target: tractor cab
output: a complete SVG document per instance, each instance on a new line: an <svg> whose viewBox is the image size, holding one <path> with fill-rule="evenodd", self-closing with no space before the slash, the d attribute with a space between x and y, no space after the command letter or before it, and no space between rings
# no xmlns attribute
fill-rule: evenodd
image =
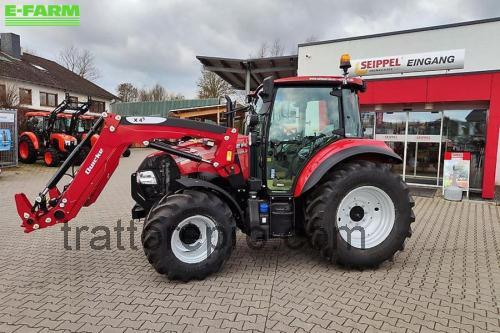
<svg viewBox="0 0 500 333"><path fill-rule="evenodd" d="M262 171L267 187L270 191L284 193L291 193L297 176L306 163L317 151L335 141L345 138L362 138L362 134L357 95L358 91L365 90L361 79L330 76L320 77L296 77L274 80L268 78L260 88L253 94L252 101L257 118L248 126L247 131L249 135L266 138L260 149L260 162L255 160L264 167Z"/></svg>

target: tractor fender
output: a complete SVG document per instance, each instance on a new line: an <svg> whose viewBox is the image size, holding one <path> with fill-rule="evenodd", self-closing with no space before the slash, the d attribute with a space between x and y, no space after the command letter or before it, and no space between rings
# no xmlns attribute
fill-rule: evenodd
<svg viewBox="0 0 500 333"><path fill-rule="evenodd" d="M66 152L65 143L65 141L76 141L76 139L72 136L67 134L61 133L52 133L50 136L50 142L57 142L57 149L61 152Z"/></svg>
<svg viewBox="0 0 500 333"><path fill-rule="evenodd" d="M212 191L217 195L225 202L229 205L234 217L238 220L243 219L244 215L239 205L233 197L229 193L219 186L204 180L193 178L181 177L175 180L182 188L206 190Z"/></svg>
<svg viewBox="0 0 500 333"><path fill-rule="evenodd" d="M20 135L20 137L26 136L30 139L33 144L34 148L37 150L39 150L39 141L37 136L32 132L22 132Z"/></svg>
<svg viewBox="0 0 500 333"><path fill-rule="evenodd" d="M314 186L336 165L348 159L359 157L367 159L372 158L378 158L388 163L397 164L402 163L402 158L398 155L382 141L367 139L343 139L330 144L322 149L308 161L297 179L293 196L298 197L309 190Z"/></svg>
<svg viewBox="0 0 500 333"><path fill-rule="evenodd" d="M90 146L93 147L95 143L96 143L99 138L99 134L95 134L91 136L90 141Z"/></svg>

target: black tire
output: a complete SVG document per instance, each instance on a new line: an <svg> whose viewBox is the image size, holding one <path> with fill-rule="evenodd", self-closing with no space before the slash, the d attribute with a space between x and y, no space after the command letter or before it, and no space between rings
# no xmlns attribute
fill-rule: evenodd
<svg viewBox="0 0 500 333"><path fill-rule="evenodd" d="M38 154L37 150L35 148L33 143L29 137L25 136L23 136L19 141L19 148L23 145L27 145L27 155L22 157L21 150L22 149L18 149L19 160L23 163L28 164L32 164L36 162Z"/></svg>
<svg viewBox="0 0 500 333"><path fill-rule="evenodd" d="M181 193L168 195L159 201L150 211L144 222L144 226L141 238L145 254L148 260L158 273L167 275L168 279L187 281L194 279L202 280L213 273L218 272L226 260L230 257L235 239L235 222L230 209L220 198L213 194L194 190L185 190ZM171 245L172 238L176 229L183 220L196 215L207 217L213 221L218 235L217 245L209 248L206 258L199 262L189 263L178 258L174 252ZM179 234L183 230L176 230Z"/></svg>
<svg viewBox="0 0 500 333"><path fill-rule="evenodd" d="M78 166L82 164L90 151L90 147L88 146L83 146L80 150L78 154L78 155L74 161L74 165L76 165Z"/></svg>
<svg viewBox="0 0 500 333"><path fill-rule="evenodd" d="M366 161L358 161L347 163L330 173L322 184L317 187L308 197L306 208L306 231L314 248L318 249L322 256L333 262L356 268L376 267L386 260L392 259L396 252L403 249L406 238L411 236L411 224L415 219L412 209L414 203L407 186L401 179L401 177L390 170L390 166ZM347 197L351 191L362 186L368 186L377 188L385 193L390 199L394 207L394 223L387 236L377 245L370 247L353 247L341 236L337 222L342 218L353 221L358 218L337 217L338 210L343 198ZM370 218L368 210L361 215Z"/></svg>
<svg viewBox="0 0 500 333"><path fill-rule="evenodd" d="M61 160L59 152L53 147L49 147L44 153L44 157L43 155L45 165L49 167L56 167L60 165ZM47 155L51 154L50 155L50 156Z"/></svg>

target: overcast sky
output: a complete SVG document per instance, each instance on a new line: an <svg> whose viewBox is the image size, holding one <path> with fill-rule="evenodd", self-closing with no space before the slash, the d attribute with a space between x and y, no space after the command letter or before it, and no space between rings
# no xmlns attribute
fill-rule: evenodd
<svg viewBox="0 0 500 333"><path fill-rule="evenodd" d="M279 38L285 46L286 54L297 54L297 44L312 36L322 40L407 29L500 16L500 0L419 0L377 1L373 0L353 1L316 0L312 1L276 0L81 0L74 0L81 8L81 27L25 27L13 28L2 25L2 30L20 34L22 47L33 50L37 55L56 60L61 49L73 45L90 50L94 55L102 77L95 82L113 93L118 83L130 82L139 87L150 86L158 82L172 92L181 93L190 99L196 95L196 83L201 66L194 56L199 55L230 57L247 57L258 49L261 43ZM0 1L4 3L18 3L23 1ZM48 3L34 0L25 3ZM67 1L50 1L50 3L59 3Z"/></svg>

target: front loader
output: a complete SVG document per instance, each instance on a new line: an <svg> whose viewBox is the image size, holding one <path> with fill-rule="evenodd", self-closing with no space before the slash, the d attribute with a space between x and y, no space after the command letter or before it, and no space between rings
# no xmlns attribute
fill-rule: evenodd
<svg viewBox="0 0 500 333"><path fill-rule="evenodd" d="M149 117L124 117L105 112L40 193L32 205L24 194L16 194L16 203L25 233L66 222L76 217L82 207L91 205L97 198L116 168L123 152L132 144L142 144L157 151L146 158L131 177L131 192L136 203L132 210L132 218L144 220L141 240L147 258L157 272L179 280L202 279L219 270L230 255L236 240L236 228L255 240L292 237L303 233L321 255L329 261L353 267L374 267L393 257L411 235L411 224L415 219L412 211L413 203L407 187L398 175L392 172L391 165L402 161L384 142L363 138L357 95L366 86L361 79L347 77L350 60L344 55L340 63L345 76L294 77L275 80L268 78L248 99L244 134L239 134L232 123L234 110L229 100L226 115L229 122L224 126L173 118ZM71 183L61 190L56 186L77 156L81 148L101 125L103 130Z"/></svg>

